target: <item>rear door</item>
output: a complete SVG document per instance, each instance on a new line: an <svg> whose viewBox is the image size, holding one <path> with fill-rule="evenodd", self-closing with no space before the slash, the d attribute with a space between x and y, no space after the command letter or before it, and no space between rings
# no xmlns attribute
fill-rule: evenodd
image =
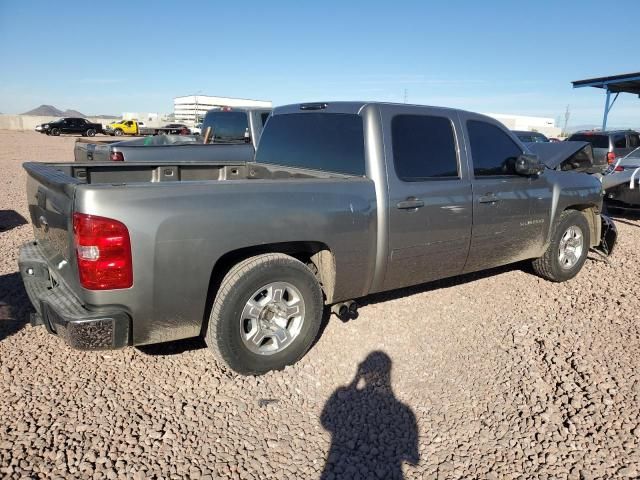
<svg viewBox="0 0 640 480"><path fill-rule="evenodd" d="M384 137L389 197L389 255L384 284L386 290L425 282L461 273L468 253L471 235L472 207L472 193L465 152L457 148L462 137L457 112L445 109L392 106L381 106L381 114L385 130Z"/></svg>
<svg viewBox="0 0 640 480"><path fill-rule="evenodd" d="M518 175L514 170L515 161L524 151L523 147L498 123L484 117L466 113L461 113L473 174L472 186L473 192L473 225L469 256L463 271L470 272L506 264L535 256L539 252L544 219L531 216L532 205L535 201L539 185L532 185L532 178Z"/></svg>

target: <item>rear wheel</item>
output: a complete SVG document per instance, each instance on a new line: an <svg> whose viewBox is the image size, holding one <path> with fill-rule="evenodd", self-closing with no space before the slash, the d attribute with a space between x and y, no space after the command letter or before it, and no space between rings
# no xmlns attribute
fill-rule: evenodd
<svg viewBox="0 0 640 480"><path fill-rule="evenodd" d="M206 343L221 363L238 373L246 375L256 375L283 368L300 360L311 346L319 331L323 310L323 299L320 286L314 274L301 262L285 254L266 254L252 257L234 266L224 278L214 301L206 334Z"/></svg>
<svg viewBox="0 0 640 480"><path fill-rule="evenodd" d="M550 243L544 255L533 261L534 271L543 278L556 282L562 282L575 277L585 263L590 244L590 234L589 225L584 214L575 210L566 210L561 215L555 226Z"/></svg>

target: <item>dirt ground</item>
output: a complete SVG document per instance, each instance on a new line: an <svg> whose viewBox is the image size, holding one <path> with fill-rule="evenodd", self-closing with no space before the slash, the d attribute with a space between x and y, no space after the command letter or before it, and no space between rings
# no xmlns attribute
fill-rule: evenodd
<svg viewBox="0 0 640 480"><path fill-rule="evenodd" d="M74 351L42 327L30 327L26 315L31 311L17 272L18 246L31 238L22 161L72 161L74 137L49 137L32 132L0 132L0 441L0 476L7 478L82 478L387 479L483 478L492 479L566 478L577 479L640 478L640 329L639 325L640 219L618 216L619 246L610 264L591 258L577 278L564 284L552 284L534 276L525 264L365 298L357 319L344 323L332 317L318 342L298 365L257 378L235 376L221 370L201 341L191 340L144 348L101 352Z"/></svg>

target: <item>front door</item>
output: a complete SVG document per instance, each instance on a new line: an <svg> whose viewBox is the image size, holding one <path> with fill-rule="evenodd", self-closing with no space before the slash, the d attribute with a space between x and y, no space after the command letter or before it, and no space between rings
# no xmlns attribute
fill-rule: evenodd
<svg viewBox="0 0 640 480"><path fill-rule="evenodd" d="M532 178L515 174L515 160L523 153L523 149L503 127L483 117L476 117L470 114L462 114L473 175L472 185L473 193L473 221L471 245L468 259L464 268L465 273L511 263L534 256L540 251L541 234L543 227L538 216L532 217L531 206L535 201L535 191L536 186L532 185Z"/></svg>
<svg viewBox="0 0 640 480"><path fill-rule="evenodd" d="M387 165L387 173L389 197L389 253L384 290L417 284L461 273L468 253L471 234L472 195L465 152L458 149L458 140L462 141L457 114L446 109L426 108L418 110L413 107L409 110L400 106L390 106L382 111L384 125L392 127L386 129L385 138Z"/></svg>

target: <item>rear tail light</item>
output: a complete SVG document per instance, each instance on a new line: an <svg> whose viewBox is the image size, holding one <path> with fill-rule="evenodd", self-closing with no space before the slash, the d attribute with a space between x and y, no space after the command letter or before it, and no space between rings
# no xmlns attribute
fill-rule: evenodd
<svg viewBox="0 0 640 480"><path fill-rule="evenodd" d="M112 152L110 155L110 160L113 161L124 161L124 156L122 152Z"/></svg>
<svg viewBox="0 0 640 480"><path fill-rule="evenodd" d="M607 155L607 162L610 164L614 163L616 160L616 156L614 152L608 152Z"/></svg>
<svg viewBox="0 0 640 480"><path fill-rule="evenodd" d="M624 167L618 165L618 166L615 167L615 171L621 172L625 170Z"/></svg>
<svg viewBox="0 0 640 480"><path fill-rule="evenodd" d="M80 281L81 285L86 289L95 290L122 289L131 287L133 283L133 271L129 233L127 227L119 221L107 218L79 213L74 213L73 220L73 227Z"/></svg>

